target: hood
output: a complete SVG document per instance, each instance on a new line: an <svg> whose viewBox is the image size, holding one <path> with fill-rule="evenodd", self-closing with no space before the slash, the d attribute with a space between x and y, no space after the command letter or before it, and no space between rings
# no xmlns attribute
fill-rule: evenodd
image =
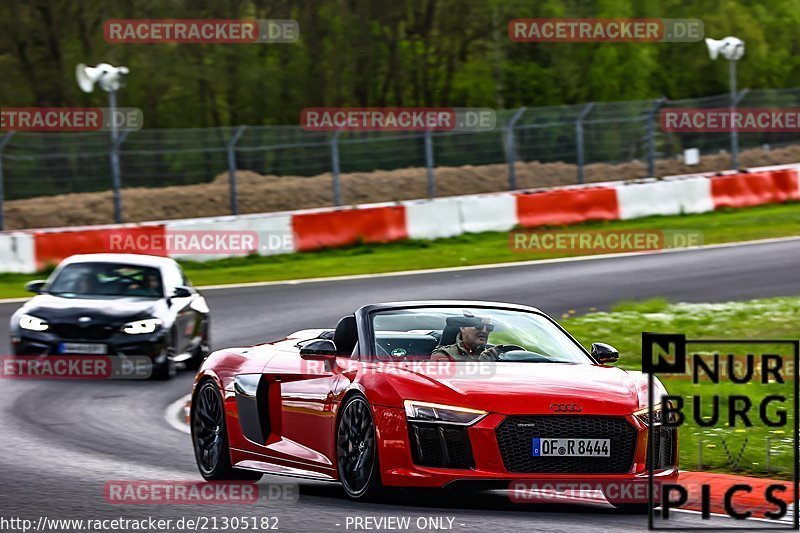
<svg viewBox="0 0 800 533"><path fill-rule="evenodd" d="M431 367L419 367L412 364L400 363L392 366L391 371L383 371L383 375L392 374L391 383L400 400L411 399L466 407L504 414L554 414L549 405L556 403L571 403L580 405L582 414L628 415L640 407L640 398L646 398L647 378L639 372L630 372L614 367L586 364L510 363L472 365L467 366L468 371L452 372L447 371L432 376Z"/></svg>
<svg viewBox="0 0 800 533"><path fill-rule="evenodd" d="M76 298L68 298L45 294L34 297L20 311L57 323L61 318L65 321L74 321L76 316L86 316L98 321L120 322L150 317L159 317L165 307L163 300L132 297L123 298L115 297L88 299Z"/></svg>

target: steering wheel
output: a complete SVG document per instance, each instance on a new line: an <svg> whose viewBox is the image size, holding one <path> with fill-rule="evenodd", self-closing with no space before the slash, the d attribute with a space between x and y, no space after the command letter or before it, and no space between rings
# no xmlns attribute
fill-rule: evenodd
<svg viewBox="0 0 800 533"><path fill-rule="evenodd" d="M492 348L499 354L502 354L511 351L517 350L526 351L526 349L518 345L510 344L500 344L502 345L497 345Z"/></svg>

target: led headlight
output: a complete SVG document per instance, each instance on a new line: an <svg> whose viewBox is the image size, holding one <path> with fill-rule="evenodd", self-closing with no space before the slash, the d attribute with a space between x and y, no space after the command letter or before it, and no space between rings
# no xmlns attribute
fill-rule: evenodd
<svg viewBox="0 0 800 533"><path fill-rule="evenodd" d="M649 425L649 411L647 407L634 411L633 415L645 425ZM661 425L663 421L663 412L661 404L653 407L652 413L653 417L653 425ZM670 413L670 422L676 422L676 416L674 413ZM673 406L672 402L668 403L670 410Z"/></svg>
<svg viewBox="0 0 800 533"><path fill-rule="evenodd" d="M161 325L162 321L159 319L151 318L153 319L146 319L128 323L123 326L122 331L129 334L147 334L155 332Z"/></svg>
<svg viewBox="0 0 800 533"><path fill-rule="evenodd" d="M35 331L46 331L49 327L48 323L44 320L40 318L26 314L20 316L19 326L23 329Z"/></svg>
<svg viewBox="0 0 800 533"><path fill-rule="evenodd" d="M424 422L436 422L461 425L471 425L482 419L488 412L467 408L450 406L411 400L405 400L404 404L405 408L406 416L409 421Z"/></svg>

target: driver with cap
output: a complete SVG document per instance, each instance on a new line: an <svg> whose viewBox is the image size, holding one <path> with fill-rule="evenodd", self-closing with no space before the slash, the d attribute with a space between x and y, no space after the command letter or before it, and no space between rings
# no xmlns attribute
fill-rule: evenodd
<svg viewBox="0 0 800 533"><path fill-rule="evenodd" d="M430 361L494 361L497 357L494 346L487 344L489 333L494 330L494 325L489 318L476 317L468 315L458 320L459 328L455 344L438 347L431 353Z"/></svg>

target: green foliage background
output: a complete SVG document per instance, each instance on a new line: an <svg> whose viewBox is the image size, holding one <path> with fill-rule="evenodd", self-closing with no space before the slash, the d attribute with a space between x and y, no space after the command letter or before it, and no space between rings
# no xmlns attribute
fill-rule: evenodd
<svg viewBox="0 0 800 533"><path fill-rule="evenodd" d="M509 108L595 101L655 98L663 95L674 99L726 93L727 87L726 61L710 62L703 43L599 43L539 44L510 42L506 34L509 19L532 17L641 17L698 18L704 21L706 35L717 38L733 34L745 40L747 48L739 70L739 87L779 88L800 86L800 5L797 0L601 0L594 2L575 0L135 0L4 0L0 7L0 100L3 106L60 106L99 105L101 96L81 94L73 78L77 62L123 64L131 68L128 86L122 94L121 105L142 108L148 128L283 124L297 124L301 110L308 106L429 106L440 105ZM112 18L141 19L190 18L198 19L293 18L300 23L301 41L294 44L182 45L126 45L105 43L102 23Z"/></svg>

